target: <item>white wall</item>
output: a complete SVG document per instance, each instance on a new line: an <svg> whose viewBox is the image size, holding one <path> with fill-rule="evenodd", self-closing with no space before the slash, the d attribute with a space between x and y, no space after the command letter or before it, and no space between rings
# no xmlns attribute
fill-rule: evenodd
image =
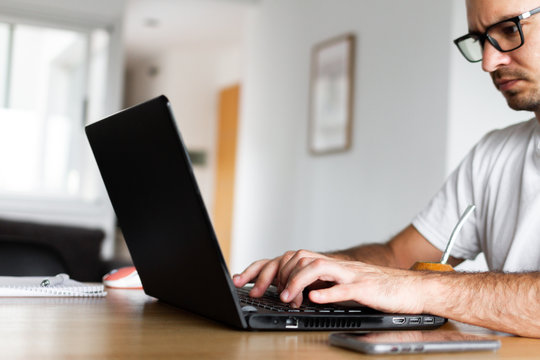
<svg viewBox="0 0 540 360"><path fill-rule="evenodd" d="M238 271L257 258L275 256L289 248L308 248L318 250L338 249L366 242L384 241L405 226L441 185L446 173L446 130L448 126L448 75L452 2L425 0L397 1L319 0L263 0L250 21L246 75L239 142L232 263L232 271ZM355 32L357 39L353 148L346 153L318 157L309 156L307 149L308 101L310 52L313 45L323 40L347 32Z"/></svg>

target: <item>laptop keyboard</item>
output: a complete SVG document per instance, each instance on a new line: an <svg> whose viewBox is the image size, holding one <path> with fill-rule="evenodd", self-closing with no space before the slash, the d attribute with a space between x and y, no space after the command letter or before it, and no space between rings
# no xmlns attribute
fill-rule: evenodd
<svg viewBox="0 0 540 360"><path fill-rule="evenodd" d="M242 305L249 305L268 310L282 312L308 312L327 313L331 312L340 313L358 313L362 312L359 308L355 308L331 304L317 304L306 301L298 308L293 308L288 304L281 301L277 292L278 291L267 290L263 296L259 298L253 298L248 295L251 288L238 288L237 291L240 301Z"/></svg>

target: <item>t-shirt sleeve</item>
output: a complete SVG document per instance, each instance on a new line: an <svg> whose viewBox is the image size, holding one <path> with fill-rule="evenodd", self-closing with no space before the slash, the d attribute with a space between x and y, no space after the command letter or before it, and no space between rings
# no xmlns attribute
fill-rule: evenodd
<svg viewBox="0 0 540 360"><path fill-rule="evenodd" d="M477 153L478 144L466 157L458 167L450 176L442 187L425 208L413 219L412 224L425 238L437 248L444 251L454 227L457 223L463 211L471 204L475 204L475 194L473 177L475 173L473 167ZM450 255L457 258L466 259L474 259L481 251L480 241L476 229L476 220L475 211L470 216L457 236L455 244Z"/></svg>

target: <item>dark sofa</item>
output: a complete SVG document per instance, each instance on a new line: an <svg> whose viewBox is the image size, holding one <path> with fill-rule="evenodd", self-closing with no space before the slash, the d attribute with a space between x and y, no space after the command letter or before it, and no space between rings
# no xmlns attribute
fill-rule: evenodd
<svg viewBox="0 0 540 360"><path fill-rule="evenodd" d="M0 275L26 276L41 275L52 275L62 272L69 274L71 278L80 281L101 281L101 277L108 269L107 264L100 260L101 246L105 235L103 230L72 226L45 224L27 221L19 221L0 219Z"/></svg>

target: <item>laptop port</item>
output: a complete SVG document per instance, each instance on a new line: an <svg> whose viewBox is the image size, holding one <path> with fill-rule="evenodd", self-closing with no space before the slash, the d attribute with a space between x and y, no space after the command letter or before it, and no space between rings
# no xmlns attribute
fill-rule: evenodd
<svg viewBox="0 0 540 360"><path fill-rule="evenodd" d="M406 320L405 317L394 317L393 319L392 317L392 322L395 324L404 324Z"/></svg>
<svg viewBox="0 0 540 360"><path fill-rule="evenodd" d="M287 329L297 329L298 327L299 322L298 319L294 317L291 317L286 320L285 327Z"/></svg>
<svg viewBox="0 0 540 360"><path fill-rule="evenodd" d="M421 322L421 318L419 317L412 317L410 318L409 319L409 324L415 325L416 324L420 324Z"/></svg>
<svg viewBox="0 0 540 360"><path fill-rule="evenodd" d="M426 324L434 324L435 320L434 317L424 317L423 323Z"/></svg>

